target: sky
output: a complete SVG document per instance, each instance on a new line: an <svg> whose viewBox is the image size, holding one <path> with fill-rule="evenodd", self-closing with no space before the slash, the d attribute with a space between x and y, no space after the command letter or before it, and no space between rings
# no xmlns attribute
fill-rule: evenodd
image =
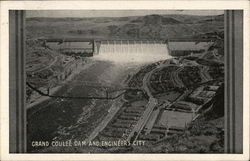
<svg viewBox="0 0 250 161"><path fill-rule="evenodd" d="M58 11L52 10L28 10L30 11L26 11L26 17L117 17L136 16L141 16L153 14L180 14L195 15L199 15L203 16L208 15L218 15L223 14L223 10L56 10Z"/></svg>

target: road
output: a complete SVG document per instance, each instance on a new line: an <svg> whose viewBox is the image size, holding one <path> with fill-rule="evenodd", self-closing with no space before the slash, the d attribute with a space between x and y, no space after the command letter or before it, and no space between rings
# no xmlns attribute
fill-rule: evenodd
<svg viewBox="0 0 250 161"><path fill-rule="evenodd" d="M119 98L111 102L112 105L109 110L109 112L106 116L102 121L93 131L85 141L87 142L91 141L104 129L116 114L119 111L123 104L122 97L119 97Z"/></svg>
<svg viewBox="0 0 250 161"><path fill-rule="evenodd" d="M184 87L184 85L182 81L181 80L178 75L181 70L183 70L183 67L178 68L174 73L173 71L171 74L171 79L174 84L178 87Z"/></svg>
<svg viewBox="0 0 250 161"><path fill-rule="evenodd" d="M134 135L136 131L137 134L135 138L135 140L136 140L143 128L147 122L148 118L149 119L152 112L155 107L158 103L157 99L153 98L150 98L145 111L144 112L141 118L140 119L134 127L130 134L129 135L127 139L130 140Z"/></svg>

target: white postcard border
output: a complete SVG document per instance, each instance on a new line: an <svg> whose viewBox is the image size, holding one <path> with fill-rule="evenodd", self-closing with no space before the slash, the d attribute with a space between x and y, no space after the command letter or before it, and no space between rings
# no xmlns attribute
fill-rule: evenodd
<svg viewBox="0 0 250 161"><path fill-rule="evenodd" d="M199 160L248 160L249 156L249 90L249 62L250 58L249 53L249 1L3 1L0 3L1 11L1 19L0 17L1 25L1 37L0 41L1 53L0 57L1 89L1 95L0 99L1 107L0 111L1 117L1 151L0 155L2 160L146 160ZM56 10L64 10L66 9L70 10L91 9L102 9L106 10L113 9L117 10L122 9L168 9L172 10L183 9L199 9L204 10L217 9L221 10L228 9L244 9L244 59L244 78L243 119L243 130L244 128L243 139L244 149L243 154L9 154L9 98L9 62L9 38L8 15L8 10L12 9L25 10L47 10L51 9Z"/></svg>

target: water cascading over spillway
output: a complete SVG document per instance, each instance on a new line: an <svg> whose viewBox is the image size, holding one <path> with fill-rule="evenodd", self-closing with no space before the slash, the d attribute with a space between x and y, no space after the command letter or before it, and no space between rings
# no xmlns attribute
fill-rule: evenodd
<svg viewBox="0 0 250 161"><path fill-rule="evenodd" d="M170 56L168 52L167 44L166 44L161 41L141 41L121 40L107 40L105 41L101 41L98 57L104 59L117 62L152 62L166 59L170 58Z"/></svg>

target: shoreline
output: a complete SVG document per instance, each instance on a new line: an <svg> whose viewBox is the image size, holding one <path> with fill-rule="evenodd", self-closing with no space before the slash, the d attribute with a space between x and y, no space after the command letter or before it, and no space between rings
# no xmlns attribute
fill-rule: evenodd
<svg viewBox="0 0 250 161"><path fill-rule="evenodd" d="M88 60L87 64L82 65L72 72L72 74L63 81L59 83L61 83L65 84L72 80L74 77L82 71L87 69L96 63L94 61L90 61ZM41 96L36 99L35 100L34 102L27 104L26 102L26 108L27 110L32 108L32 107L44 102L45 101L50 100L48 99L52 99L48 96ZM55 87L54 87L50 89L50 94L54 94L60 90L64 85L60 85Z"/></svg>

